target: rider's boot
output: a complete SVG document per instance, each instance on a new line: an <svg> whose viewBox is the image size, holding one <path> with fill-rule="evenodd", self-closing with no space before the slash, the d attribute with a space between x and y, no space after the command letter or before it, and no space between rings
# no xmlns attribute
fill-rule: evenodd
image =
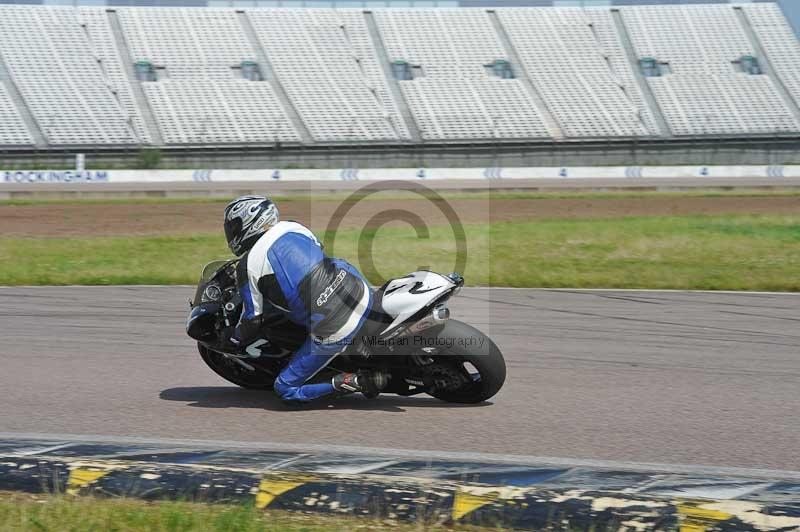
<svg viewBox="0 0 800 532"><path fill-rule="evenodd" d="M357 373L342 373L333 377L332 384L337 391L347 393L362 392L366 398L375 398L386 386L390 375L381 371L361 371Z"/></svg>

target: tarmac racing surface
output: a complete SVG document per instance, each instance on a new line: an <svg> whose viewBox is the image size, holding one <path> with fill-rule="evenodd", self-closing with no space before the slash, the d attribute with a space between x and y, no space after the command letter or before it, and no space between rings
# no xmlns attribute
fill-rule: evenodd
<svg viewBox="0 0 800 532"><path fill-rule="evenodd" d="M603 291L467 288L452 303L453 317L471 323L492 337L506 356L509 374L503 390L487 404L464 406L448 404L422 396L407 398L385 395L371 402L355 395L298 409L286 408L272 393L242 390L216 376L202 362L193 343L183 332L192 287L0 287L0 387L3 399L0 432L220 440L506 454L581 459L790 470L800 470L800 392L800 294Z"/></svg>

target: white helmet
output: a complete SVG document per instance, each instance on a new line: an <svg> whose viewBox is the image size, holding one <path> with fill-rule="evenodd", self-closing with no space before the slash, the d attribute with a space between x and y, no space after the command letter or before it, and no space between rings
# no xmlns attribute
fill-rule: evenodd
<svg viewBox="0 0 800 532"><path fill-rule="evenodd" d="M267 197L256 195L238 197L226 206L224 214L224 226L226 238L230 249L234 255L241 256L252 248L256 241L272 226L279 222L279 212L275 204Z"/></svg>

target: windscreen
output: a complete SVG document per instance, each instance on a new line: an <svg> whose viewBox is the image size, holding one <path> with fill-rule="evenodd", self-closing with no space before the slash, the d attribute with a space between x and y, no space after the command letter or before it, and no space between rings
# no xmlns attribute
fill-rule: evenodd
<svg viewBox="0 0 800 532"><path fill-rule="evenodd" d="M232 262L228 260L217 260L208 263L204 267L201 274L201 277L198 284L205 283L209 280L223 267L229 262Z"/></svg>
<svg viewBox="0 0 800 532"><path fill-rule="evenodd" d="M201 275L193 301L193 305L197 305L202 299L203 292L207 284L219 271L230 263L234 262L234 260L216 260L205 265L202 271Z"/></svg>

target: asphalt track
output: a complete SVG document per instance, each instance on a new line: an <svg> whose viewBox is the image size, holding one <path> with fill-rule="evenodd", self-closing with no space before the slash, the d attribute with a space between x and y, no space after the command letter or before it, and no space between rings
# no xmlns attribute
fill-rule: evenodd
<svg viewBox="0 0 800 532"><path fill-rule="evenodd" d="M241 390L220 379L204 366L182 328L192 287L0 287L0 389L2 393L0 432L85 434L129 437L281 442L303 444L545 456L582 459L792 470L800 470L800 294L467 289L452 303L453 314L490 334L507 356L509 375L505 388L488 405L453 406L432 399L384 396L372 402L355 396L301 410L287 409L270 394Z"/></svg>

